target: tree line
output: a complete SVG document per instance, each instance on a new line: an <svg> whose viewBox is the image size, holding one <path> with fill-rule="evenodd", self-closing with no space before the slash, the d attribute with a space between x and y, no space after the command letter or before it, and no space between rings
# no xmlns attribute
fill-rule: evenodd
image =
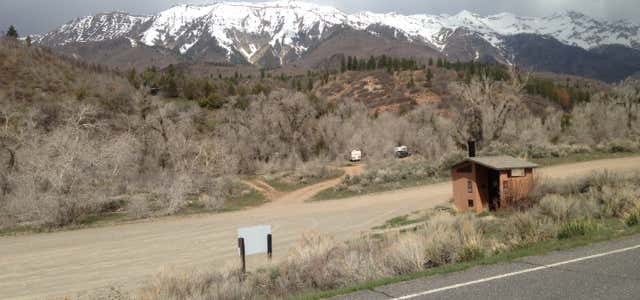
<svg viewBox="0 0 640 300"><path fill-rule="evenodd" d="M5 34L5 37L11 39L18 39L19 37L18 31L14 25L10 25L7 30ZM28 36L25 38L25 42L29 47L32 43L32 40L30 36Z"/></svg>
<svg viewBox="0 0 640 300"><path fill-rule="evenodd" d="M414 58L404 58L390 57L386 55L379 56L371 56L367 59L354 56L341 57L341 65L340 69L343 73L347 71L367 71L379 69L385 69L390 71L413 70L420 68L420 66Z"/></svg>
<svg viewBox="0 0 640 300"><path fill-rule="evenodd" d="M586 90L584 90L577 86L570 86L568 81L564 86L553 81L554 80L539 78L531 78L525 87L526 92L531 95L539 95L551 100L561 105L565 110L569 110L577 103L590 102L592 94Z"/></svg>

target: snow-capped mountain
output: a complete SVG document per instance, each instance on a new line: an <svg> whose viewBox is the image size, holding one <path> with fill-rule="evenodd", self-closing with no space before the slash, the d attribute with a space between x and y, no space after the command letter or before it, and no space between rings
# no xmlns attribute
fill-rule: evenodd
<svg viewBox="0 0 640 300"><path fill-rule="evenodd" d="M136 16L123 13L110 13L76 19L43 36L37 42L52 47L63 47L70 44L101 42L125 38L129 40L132 47L158 47L171 50L182 56L193 57L208 51L219 53L229 61L238 60L260 65L269 64L281 65L299 59L326 39L338 28L346 28L371 34L429 46L447 56L451 55L453 41L460 41L461 35L471 37L483 47L471 45L468 55L454 55L456 59L477 59L480 54L496 56L499 61L508 62L514 54L506 53L505 42L509 37L520 34L532 34L554 38L567 46L574 46L589 50L607 45L620 45L640 51L640 25L627 21L602 21L574 12L565 12L546 17L524 17L506 13L489 16L483 16L466 11L453 15L431 15L427 14L405 15L394 13L385 14L366 12L349 14L332 7L296 1L277 1L260 3L219 2L208 5L178 5L152 16ZM486 47L493 47L495 51L486 52Z"/></svg>
<svg viewBox="0 0 640 300"><path fill-rule="evenodd" d="M350 24L363 29L374 23L383 24L397 29L411 37L420 39L442 49L446 46L447 38L446 32L452 32L459 28L465 28L480 35L494 46L499 46L504 36L527 33L552 36L563 43L587 49L609 44L619 44L629 47L640 49L640 26L626 21L611 22L599 21L582 14L570 11L546 17L523 17L505 13L484 17L467 11L463 11L455 15L411 15L360 13L349 17Z"/></svg>
<svg viewBox="0 0 640 300"><path fill-rule="evenodd" d="M51 45L65 45L71 43L100 42L125 37L134 37L138 34L143 31L143 25L154 17L144 16L136 16L121 12L114 12L112 13L104 13L93 16L82 17L63 25L58 29L38 38L38 41Z"/></svg>
<svg viewBox="0 0 640 300"><path fill-rule="evenodd" d="M44 36L39 42L51 46L63 46L70 43L94 42L104 40L126 37L148 46L157 46L173 49L184 55L200 41L213 39L217 46L223 48L229 56L235 53L242 55L249 62L259 61L255 54L264 54L265 50L275 51L276 56L283 58L291 54L300 55L306 51L311 44L320 40L327 28L348 23L348 15L335 8L293 1L257 3L221 2L203 6L191 5L183 5L175 6L156 15L147 17L129 16L119 13L105 14L77 19Z"/></svg>

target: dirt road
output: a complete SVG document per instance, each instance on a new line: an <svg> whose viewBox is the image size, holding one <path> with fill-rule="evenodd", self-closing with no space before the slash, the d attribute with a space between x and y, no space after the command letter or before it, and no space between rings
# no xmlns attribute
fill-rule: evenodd
<svg viewBox="0 0 640 300"><path fill-rule="evenodd" d="M128 288L133 288L166 266L182 269L218 268L237 261L236 232L237 227L264 224L271 224L274 230L274 255L276 260L285 255L288 248L306 231L313 230L331 234L341 239L355 236L393 217L445 203L451 196L450 182L340 200L309 203L303 202L323 189L338 182L334 180L321 183L287 195L275 201L254 209L221 214L168 218L131 224L64 232L0 238L0 299L40 299L52 296L73 295L77 292L116 284ZM551 178L560 178L585 174L592 171L613 170L633 170L640 167L640 157L635 157L556 166L539 170L540 175Z"/></svg>

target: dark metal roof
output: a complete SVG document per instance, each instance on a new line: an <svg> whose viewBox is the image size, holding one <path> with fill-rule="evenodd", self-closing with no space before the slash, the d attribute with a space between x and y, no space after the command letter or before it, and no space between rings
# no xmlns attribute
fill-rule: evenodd
<svg viewBox="0 0 640 300"><path fill-rule="evenodd" d="M473 162L491 169L502 171L503 170L517 169L530 168L536 168L540 167L536 164L520 159L509 156L487 156L485 157L474 157L468 158L463 162Z"/></svg>

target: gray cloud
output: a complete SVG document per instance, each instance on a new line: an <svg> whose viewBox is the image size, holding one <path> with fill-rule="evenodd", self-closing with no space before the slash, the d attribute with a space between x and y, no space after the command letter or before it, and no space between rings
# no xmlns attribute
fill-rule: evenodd
<svg viewBox="0 0 640 300"><path fill-rule="evenodd" d="M443 13L454 14L464 9L485 15L503 12L510 12L521 15L538 16L549 15L557 11L572 10L578 11L597 18L613 20L624 19L640 22L640 6L637 0L400 0L396 1L382 0L351 0L347 1L329 0L307 0L310 2L331 5L348 12L367 10L377 12L396 12L404 14L416 14L421 13L438 14ZM30 34L47 32L68 21L77 17L98 13L117 10L140 14L149 14L158 12L175 4L186 3L200 4L213 2L213 0L190 0L185 1L177 0L22 0L18 1L0 0L0 30L5 30L9 25L14 24L22 34Z"/></svg>

